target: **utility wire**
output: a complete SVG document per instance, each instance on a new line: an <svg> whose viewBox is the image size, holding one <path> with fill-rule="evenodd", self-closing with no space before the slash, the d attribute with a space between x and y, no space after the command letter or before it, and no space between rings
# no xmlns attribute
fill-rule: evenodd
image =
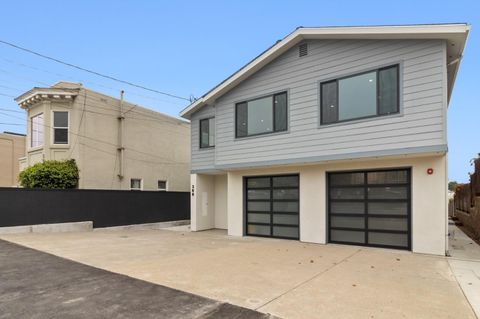
<svg viewBox="0 0 480 319"><path fill-rule="evenodd" d="M117 91L121 90L120 88L116 88L109 86L96 82L80 79L75 77L69 76L65 74L53 72L23 63L12 60L6 58L0 57L3 60L11 64L17 65L26 68L41 72L65 79L67 79L78 82L83 83L91 84L97 86L107 89ZM178 105L183 102L177 102L169 101L161 99L151 96L141 94L127 90L124 90L126 93L144 98L166 103L170 103ZM23 91L19 89L9 88L21 91ZM0 85L1 88L5 86ZM7 88L9 87L4 87Z"/></svg>
<svg viewBox="0 0 480 319"><path fill-rule="evenodd" d="M18 126L22 126L25 124L12 123L0 122L0 125L7 125Z"/></svg>
<svg viewBox="0 0 480 319"><path fill-rule="evenodd" d="M0 96L11 97L11 98L15 98L15 96L7 94L1 93L0 92Z"/></svg>
<svg viewBox="0 0 480 319"><path fill-rule="evenodd" d="M59 59L48 56L34 51L17 45L0 39L0 43L2 43L9 46L40 57L74 68L92 74L124 84L142 89L174 98L190 101L190 99L176 95L149 88L142 85L136 84L132 82L124 80L108 75L103 74L99 72L88 69L66 62Z"/></svg>
<svg viewBox="0 0 480 319"><path fill-rule="evenodd" d="M4 108L0 108L1 111L9 112L20 113L24 114L26 112L24 111L15 110Z"/></svg>
<svg viewBox="0 0 480 319"><path fill-rule="evenodd" d="M69 130L69 133L87 139L101 143L116 147L117 149L118 145L116 144L105 141L93 138L73 132ZM158 158L164 160L168 160L167 158L146 152L145 152L128 147L126 149L131 151L149 156ZM0 111L0 114L14 118L22 120L25 120L21 118L7 113L4 113ZM54 127L49 125L43 124L43 126L50 129L54 129ZM178 162L180 164L187 164L187 162ZM168 161L171 163L178 163L174 161L173 161ZM31 122L31 120L27 118L27 122ZM157 162L160 163L169 163L167 162Z"/></svg>

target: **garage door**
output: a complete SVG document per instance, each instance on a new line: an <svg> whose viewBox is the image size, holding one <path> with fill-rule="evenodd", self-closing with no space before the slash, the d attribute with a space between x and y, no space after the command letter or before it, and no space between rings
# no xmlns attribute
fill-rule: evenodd
<svg viewBox="0 0 480 319"><path fill-rule="evenodd" d="M256 236L295 239L299 238L299 175L284 175L282 176L245 177L245 181L246 233L247 235Z"/></svg>
<svg viewBox="0 0 480 319"><path fill-rule="evenodd" d="M328 221L329 229L328 236L329 242L347 244L407 249L411 249L411 230L410 169L398 169L394 170L381 170L328 173Z"/></svg>

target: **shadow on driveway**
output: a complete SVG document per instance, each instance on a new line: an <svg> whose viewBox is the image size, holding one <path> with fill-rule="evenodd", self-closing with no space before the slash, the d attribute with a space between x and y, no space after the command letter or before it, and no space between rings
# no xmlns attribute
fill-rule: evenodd
<svg viewBox="0 0 480 319"><path fill-rule="evenodd" d="M271 316L247 309L158 285L84 265L45 253L0 240L0 318L191 318L211 319L222 318L272 318Z"/></svg>

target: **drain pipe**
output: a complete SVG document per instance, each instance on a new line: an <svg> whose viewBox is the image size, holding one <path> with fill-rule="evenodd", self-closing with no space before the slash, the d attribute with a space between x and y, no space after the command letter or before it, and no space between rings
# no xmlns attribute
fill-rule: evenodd
<svg viewBox="0 0 480 319"><path fill-rule="evenodd" d="M125 152L124 143L124 126L125 116L123 106L124 96L124 92L125 91L121 90L120 95L120 114L118 118L119 122L118 144L119 145L117 149L119 152L119 171L118 176L120 180L122 180L124 176L124 150Z"/></svg>

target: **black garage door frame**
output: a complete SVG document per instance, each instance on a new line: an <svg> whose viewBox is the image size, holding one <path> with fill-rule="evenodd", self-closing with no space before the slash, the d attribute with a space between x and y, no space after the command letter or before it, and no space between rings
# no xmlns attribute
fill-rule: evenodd
<svg viewBox="0 0 480 319"><path fill-rule="evenodd" d="M249 236L271 238L281 239L296 240L300 239L300 173L290 173L286 174L266 175L243 176L243 217L244 219L243 236ZM270 178L271 187L269 187L271 191L269 200L271 209L269 213L270 215L270 231L271 235L252 234L248 232L248 224L266 226L268 225L261 223L249 222L248 217L248 180L258 178ZM276 236L273 235L273 226L288 227L293 227L293 225L281 224L277 224L273 222L273 215L279 212L273 213L273 201L285 201L283 200L273 200L273 189L298 189L298 200L284 200L288 202L297 202L298 206L298 211L296 214L298 217L298 225L294 228L298 229L298 237ZM295 187L287 186L274 187L272 183L274 177L297 177L298 186ZM284 212L279 214L291 215L295 215L294 213ZM254 189L263 189L262 187Z"/></svg>
<svg viewBox="0 0 480 319"><path fill-rule="evenodd" d="M398 167L394 168L362 169L355 170L335 171L326 171L326 214L327 236L327 243L361 246L385 248L405 250L411 250L412 246L412 189L412 178L411 167ZM364 177L365 179L363 184L364 190L364 194L368 194L368 187L372 186L377 187L384 187L407 186L407 192L405 201L407 202L407 231L368 229L368 217L393 217L389 214L379 214L369 215L367 206L369 202L377 201L372 199L365 198L362 200L356 199L350 201L363 202L365 206L365 210L363 215L365 219L365 227L362 229L357 227L357 230L365 232L365 243L338 241L331 240L331 229L354 231L352 228L331 227L330 211L331 207L330 192L330 176L341 173L364 173ZM367 177L368 173L377 172L385 172L388 171L407 171L407 183L368 184ZM368 244L368 235L369 231L377 233L407 234L407 246L401 246L377 244ZM398 201L394 200L383 199L378 201L381 202ZM343 185L340 187L355 187L355 185Z"/></svg>

